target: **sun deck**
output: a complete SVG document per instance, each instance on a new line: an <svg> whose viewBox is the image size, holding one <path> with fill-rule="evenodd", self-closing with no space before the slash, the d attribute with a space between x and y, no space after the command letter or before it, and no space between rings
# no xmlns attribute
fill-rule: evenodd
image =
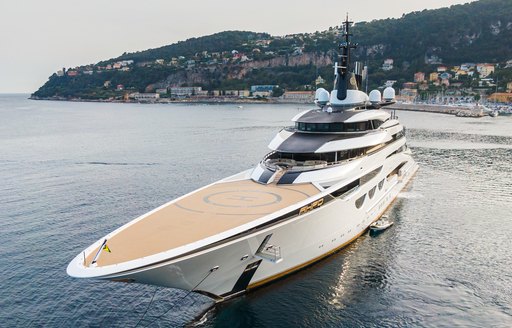
<svg viewBox="0 0 512 328"><path fill-rule="evenodd" d="M241 181L218 183L193 193L181 199L166 206L124 229L120 232L108 239L107 244L111 252L102 251L97 263L98 266L112 265L159 253L209 237L247 223L313 196L319 192L318 188L311 184L288 185L280 186L273 184L265 185L257 183L251 180L241 180ZM96 249L85 259L88 266L91 262L98 249Z"/></svg>

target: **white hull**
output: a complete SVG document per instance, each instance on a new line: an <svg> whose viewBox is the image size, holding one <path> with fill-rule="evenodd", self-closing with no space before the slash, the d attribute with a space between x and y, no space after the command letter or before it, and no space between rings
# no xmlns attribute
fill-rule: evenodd
<svg viewBox="0 0 512 328"><path fill-rule="evenodd" d="M389 206L415 173L418 167L409 154L404 153L391 157L386 163L380 173L367 183L340 199L336 199L305 214L288 219L262 230L235 238L216 246L185 256L136 269L96 278L136 282L195 291L226 298L266 283L306 266L322 258L347 245L363 233ZM268 243L280 247L281 259L278 263L255 256L258 248L268 234L272 234ZM407 161L397 175L385 178L396 167L396 163ZM354 201L364 194L367 195L362 207L357 209ZM371 200L368 195L369 190L376 186L375 192ZM377 185L383 178L385 182L380 190ZM252 270L245 270L252 263L256 263Z"/></svg>

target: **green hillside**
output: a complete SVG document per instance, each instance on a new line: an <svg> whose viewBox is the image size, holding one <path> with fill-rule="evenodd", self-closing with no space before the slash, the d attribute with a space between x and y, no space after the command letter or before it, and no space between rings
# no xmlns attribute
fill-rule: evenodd
<svg viewBox="0 0 512 328"><path fill-rule="evenodd" d="M95 99L119 97L128 92L152 92L157 89L181 86L199 86L206 90L246 89L255 84L277 84L287 90L302 90L311 86L319 74L324 78L326 87L332 85L332 65L337 55L339 38L338 26L325 31L292 35L280 37L267 34L242 31L228 31L191 39L162 47L133 53L125 53L119 57L53 74L45 84L32 95L37 98L50 98L54 97ZM353 28L354 40L359 43L355 56L370 67L371 87L381 85L385 80L410 81L416 71L430 72L440 65L459 65L463 63L496 63L504 67L506 61L512 59L512 0L481 0L472 3L434 10L426 10L405 15L398 19L387 19L356 23ZM501 87L512 77L511 69L501 69L499 65L495 75L501 76L499 81ZM388 58L394 59L394 67L386 72L381 69L383 61Z"/></svg>

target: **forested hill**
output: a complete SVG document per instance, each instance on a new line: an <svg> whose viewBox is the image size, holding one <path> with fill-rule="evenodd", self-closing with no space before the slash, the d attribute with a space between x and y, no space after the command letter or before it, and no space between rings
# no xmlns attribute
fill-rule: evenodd
<svg viewBox="0 0 512 328"><path fill-rule="evenodd" d="M332 64L336 57L338 43L340 39L339 27L335 26L326 31L282 36L274 36L264 33L229 31L191 39L162 47L133 53L125 53L119 57L97 63L64 70L50 76L49 81L33 94L34 97L95 98L117 97L122 93L137 91L141 92L177 86L200 86L205 90L245 89L255 84L276 84L287 90L300 90L306 88L320 75L326 80L325 85L329 86L332 82ZM413 12L396 19L375 20L370 22L358 22L353 26L354 41L359 43L355 56L369 65L372 85L378 85L388 79L403 81L411 80L416 71L433 71L438 65L459 65L463 63L503 63L512 59L512 0L481 0L462 5L457 5L442 9ZM393 68L387 71L381 70L384 59L393 59ZM504 70L505 77L512 73ZM506 78L499 82L506 83Z"/></svg>
<svg viewBox="0 0 512 328"><path fill-rule="evenodd" d="M366 49L380 45L385 47L381 55L394 58L400 62L406 61L422 63L426 55L438 55L445 64L456 64L462 62L499 62L512 58L512 0L482 0L463 5L456 5L446 8L410 13L399 19L388 19L359 23L355 29L355 36Z"/></svg>
<svg viewBox="0 0 512 328"><path fill-rule="evenodd" d="M182 56L187 57L193 57L196 53L200 53L204 51L211 53L226 51L230 51L234 49L241 49L242 44L258 40L267 39L271 36L266 33L259 33L240 31L228 31L219 33L212 35L189 39L170 45L138 52L124 54L114 60L127 60L132 59L138 61L153 61L162 58L169 58Z"/></svg>

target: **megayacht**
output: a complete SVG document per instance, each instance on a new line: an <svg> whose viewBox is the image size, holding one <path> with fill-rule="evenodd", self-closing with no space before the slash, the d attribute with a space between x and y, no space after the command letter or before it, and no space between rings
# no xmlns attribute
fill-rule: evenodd
<svg viewBox="0 0 512 328"><path fill-rule="evenodd" d="M292 119L294 126L281 129L269 144L270 152L253 168L216 182L171 201L109 233L77 255L66 268L71 277L103 279L171 287L205 294L219 301L231 298L309 265L344 247L364 233L373 222L379 219L419 168L406 144L404 129L396 117L380 107L394 103L395 91L389 86L382 94L376 89L368 95L360 90L365 78L365 70L359 62L351 63L351 50L357 46L350 39L350 21L343 22L343 38L339 46L341 55L335 66L335 85L331 93L324 89L317 90L315 97L316 108L301 113Z"/></svg>

